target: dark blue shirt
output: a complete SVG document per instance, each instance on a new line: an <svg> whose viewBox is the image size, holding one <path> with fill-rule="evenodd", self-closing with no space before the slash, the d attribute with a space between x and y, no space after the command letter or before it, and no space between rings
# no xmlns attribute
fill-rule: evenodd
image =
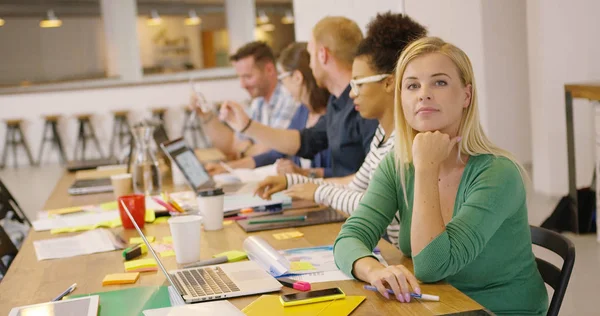
<svg viewBox="0 0 600 316"><path fill-rule="evenodd" d="M327 148L331 150L332 167L333 177L341 177L356 173L362 164L369 150L372 139L379 124L377 120L368 120L361 117L359 113L354 108L353 100L349 97L350 89L350 84L338 98L332 95L329 100L327 107L327 112L317 123L314 127L300 131L301 145L299 150L295 155L306 158L311 158L319 152Z"/></svg>
<svg viewBox="0 0 600 316"><path fill-rule="evenodd" d="M324 175L326 178L332 176L331 160L329 149L325 149L312 157L311 168L324 168ZM289 125L288 129L292 129L301 130L305 129L309 114L307 106L301 105L296 112ZM253 157L256 167L259 167L272 164L278 159L287 157L283 154L274 150L264 153ZM294 156L290 158L295 164L300 166L300 157Z"/></svg>

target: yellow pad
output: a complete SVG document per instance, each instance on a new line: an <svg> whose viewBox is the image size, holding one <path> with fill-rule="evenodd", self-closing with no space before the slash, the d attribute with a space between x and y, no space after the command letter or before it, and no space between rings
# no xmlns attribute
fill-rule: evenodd
<svg viewBox="0 0 600 316"><path fill-rule="evenodd" d="M278 240L283 240L300 237L304 236L304 234L298 231L291 231L293 232L288 232L273 234L273 237Z"/></svg>
<svg viewBox="0 0 600 316"><path fill-rule="evenodd" d="M145 222L148 223L153 223L155 220L156 219L155 212L153 209L147 209L145 213Z"/></svg>
<svg viewBox="0 0 600 316"><path fill-rule="evenodd" d="M172 257L175 256L175 251L173 250L170 250L166 251L160 252L161 259L162 258Z"/></svg>
<svg viewBox="0 0 600 316"><path fill-rule="evenodd" d="M170 244L174 243L173 242L173 240L172 236L165 236L162 238L163 242L163 243Z"/></svg>
<svg viewBox="0 0 600 316"><path fill-rule="evenodd" d="M125 271L129 272L129 271L147 268L152 268L157 267L157 263L154 259L148 258L150 259L143 259L135 260L124 262Z"/></svg>
<svg viewBox="0 0 600 316"><path fill-rule="evenodd" d="M278 295L263 295L241 310L248 316L301 316L308 315L331 316L344 316L348 315L365 300L366 296L347 296L343 299L287 307L283 307L280 301Z"/></svg>
<svg viewBox="0 0 600 316"><path fill-rule="evenodd" d="M294 261L296 262L290 262L290 271L295 272L300 271L313 270L317 269L309 262Z"/></svg>
<svg viewBox="0 0 600 316"><path fill-rule="evenodd" d="M60 215L74 213L82 211L86 208L87 208L91 207L89 205L87 206L79 206L71 207L56 209L48 210L48 215Z"/></svg>
<svg viewBox="0 0 600 316"><path fill-rule="evenodd" d="M226 226L230 225L235 221L231 220L224 220L223 223L224 226Z"/></svg>
<svg viewBox="0 0 600 316"><path fill-rule="evenodd" d="M118 210L118 206L117 201L112 201L114 202L109 202L100 204L100 208L103 210L107 211L112 210Z"/></svg>
<svg viewBox="0 0 600 316"><path fill-rule="evenodd" d="M129 241L130 244L144 244L144 242L142 238L140 237L131 237ZM149 242L153 242L155 241L155 237L153 236L146 236L146 238Z"/></svg>
<svg viewBox="0 0 600 316"><path fill-rule="evenodd" d="M139 272L133 272L131 273L122 273L110 274L106 275L102 282L103 287L104 286L110 285L127 284L132 284L136 282L138 280L139 276Z"/></svg>
<svg viewBox="0 0 600 316"><path fill-rule="evenodd" d="M215 258L225 256L228 258L228 262L235 262L243 260L247 258L247 254L246 253L242 251L232 250L233 251L229 251L214 255L213 254L213 258Z"/></svg>
<svg viewBox="0 0 600 316"><path fill-rule="evenodd" d="M169 218L170 217L159 217L154 220L153 224L160 224L167 223Z"/></svg>

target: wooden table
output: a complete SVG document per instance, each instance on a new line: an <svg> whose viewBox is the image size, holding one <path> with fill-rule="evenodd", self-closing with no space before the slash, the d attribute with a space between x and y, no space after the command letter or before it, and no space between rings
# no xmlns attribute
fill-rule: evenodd
<svg viewBox="0 0 600 316"><path fill-rule="evenodd" d="M32 241L59 237L48 232L36 232L32 230L27 238L4 279L0 284L0 315L6 315L12 307L43 302L51 299L75 282L79 285L73 294L79 294L114 290L136 286L164 285L168 284L162 272L143 273L136 284L130 285L102 287L101 282L106 274L123 272L123 259L120 251L115 251L55 260L37 261ZM423 302L415 301L405 304L383 298L377 293L367 291L362 288L364 283L356 281L341 281L313 284L314 289L340 287L348 295L362 295L368 298L354 311L353 315L437 315L483 309L480 305L450 285L443 283L422 285L422 292L441 296L441 302ZM263 238L275 248L280 249L317 246L332 244L340 228L340 223L297 228L305 237L285 240L276 240L271 234L285 230L246 234L236 223L224 226L224 230L213 232L202 232L201 249L201 259L208 259L213 255L227 250L242 249L242 242L249 235L257 235ZM67 174L61 178L45 206L46 209L106 202L113 200L112 194L101 194L73 197L67 195L66 190L73 180L73 175ZM380 241L379 246L383 256L389 264L404 264L412 270L412 263L410 259L402 256L401 252L385 241ZM168 224L145 225L145 234L159 238L170 235ZM235 306L241 309L256 299L259 295L230 299ZM136 230L114 229L126 240L137 235ZM176 269L177 265L174 257L162 259L167 269ZM284 287L282 292L291 293L295 291Z"/></svg>
<svg viewBox="0 0 600 316"><path fill-rule="evenodd" d="M600 101L600 82L596 82L594 83L584 83L568 84L564 85L565 93L566 129L567 137L568 165L569 195L571 202L570 214L566 217L570 219L570 228L573 233L580 233L577 195L576 176L575 146L573 118L573 98L580 98L587 99L591 101Z"/></svg>

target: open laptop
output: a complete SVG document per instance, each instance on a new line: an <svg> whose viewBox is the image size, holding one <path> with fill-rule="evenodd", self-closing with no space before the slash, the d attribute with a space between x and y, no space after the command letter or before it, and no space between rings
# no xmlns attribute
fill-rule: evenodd
<svg viewBox="0 0 600 316"><path fill-rule="evenodd" d="M157 263L160 269L174 289L183 299L186 304L264 293L280 291L282 286L277 280L265 271L256 263L252 261L246 261L194 268L180 269L171 271L167 271L160 259L133 218L125 203L121 201L122 206L145 244Z"/></svg>
<svg viewBox="0 0 600 316"><path fill-rule="evenodd" d="M183 138L179 138L165 143L161 143L160 146L164 152L179 168L186 179L190 187L197 193L200 191L217 187L217 184L205 169L203 165L195 154L193 150L188 146ZM252 193L256 187L256 183L230 183L219 186L227 193Z"/></svg>
<svg viewBox="0 0 600 316"><path fill-rule="evenodd" d="M112 192L113 190L110 178L108 177L102 177L104 178L88 179L81 179L77 180L69 187L68 192L71 195L81 195L88 194ZM162 143L168 141L168 137L163 124L157 124L153 133L153 137L157 146ZM126 159L127 167L127 173L131 173L131 167L133 159L134 143L133 138L130 143L128 158ZM157 150L159 156L164 154Z"/></svg>

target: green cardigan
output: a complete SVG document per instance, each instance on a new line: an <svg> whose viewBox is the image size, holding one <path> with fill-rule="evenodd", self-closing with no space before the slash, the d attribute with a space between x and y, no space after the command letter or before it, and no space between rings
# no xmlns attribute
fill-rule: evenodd
<svg viewBox="0 0 600 316"><path fill-rule="evenodd" d="M465 167L457 193L452 218L445 230L425 247L413 260L415 277L423 282L436 282L443 279L488 309L497 314L546 315L548 298L544 283L538 271L532 249L526 202L526 193L521 175L515 164L506 158L489 155L471 156ZM407 173L407 186L408 208L404 202L404 196L392 152L381 162L359 206L343 226L334 246L334 253L337 266L347 275L352 276L353 265L356 260L369 256L397 211L401 220L399 247L406 256L411 256L411 228L414 185L414 169L412 164Z"/></svg>

